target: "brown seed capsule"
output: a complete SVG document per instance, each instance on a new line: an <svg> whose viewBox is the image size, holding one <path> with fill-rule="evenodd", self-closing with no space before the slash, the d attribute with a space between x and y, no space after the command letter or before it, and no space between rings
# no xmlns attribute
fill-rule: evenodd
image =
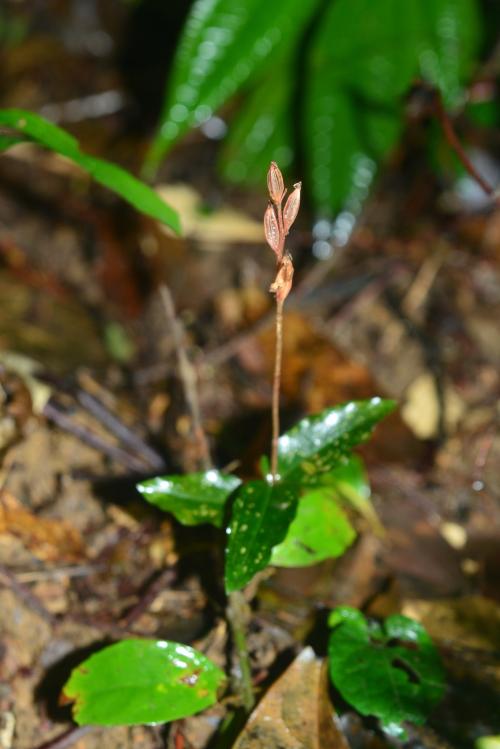
<svg viewBox="0 0 500 749"><path fill-rule="evenodd" d="M286 202L283 213L283 222L286 235L296 218L300 206L301 190L301 182L294 184L294 190L289 196Z"/></svg>
<svg viewBox="0 0 500 749"><path fill-rule="evenodd" d="M275 280L270 287L270 291L276 295L276 302L283 303L289 294L292 287L294 270L291 254L286 253L281 260Z"/></svg>
<svg viewBox="0 0 500 749"><path fill-rule="evenodd" d="M284 182L282 174L279 168L275 162L271 162L268 172L267 177L268 190L272 201L276 204L280 203L285 193Z"/></svg>
<svg viewBox="0 0 500 749"><path fill-rule="evenodd" d="M275 210L272 204L269 204L264 215L264 227L266 240L279 259L280 249L280 232Z"/></svg>

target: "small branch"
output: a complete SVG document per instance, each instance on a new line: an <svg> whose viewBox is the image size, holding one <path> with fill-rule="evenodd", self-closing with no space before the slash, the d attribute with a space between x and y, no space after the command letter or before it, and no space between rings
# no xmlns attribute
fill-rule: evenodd
<svg viewBox="0 0 500 749"><path fill-rule="evenodd" d="M53 625L56 621L54 616L49 612L34 593L25 585L17 580L16 576L3 565L0 565L0 586L4 586L10 588L20 600L49 624Z"/></svg>
<svg viewBox="0 0 500 749"><path fill-rule="evenodd" d="M451 148L454 152L465 169L483 190L489 196L493 198L496 204L500 204L500 196L498 192L488 181L481 176L468 156L463 147L458 136L455 131L451 120L443 104L442 98L439 92L435 90L435 103L434 105L436 116L442 128L446 140Z"/></svg>
<svg viewBox="0 0 500 749"><path fill-rule="evenodd" d="M276 297L276 331L275 354L275 360L273 380L272 401L272 437L271 460L271 472L273 483L278 479L278 443L280 432L280 396L283 346L283 310L284 302Z"/></svg>
<svg viewBox="0 0 500 749"><path fill-rule="evenodd" d="M170 568L166 568L157 576L154 579L147 587L137 604L133 606L125 616L120 620L120 626L127 628L131 627L143 613L145 613L162 590L172 585L176 577L176 572Z"/></svg>
<svg viewBox="0 0 500 749"><path fill-rule="evenodd" d="M74 421L67 413L57 407L53 401L49 400L44 407L42 412L45 417L52 421L60 428L74 435L83 442L87 444L128 468L140 473L150 469L149 464L128 453L120 447L110 444L99 435Z"/></svg>
<svg viewBox="0 0 500 749"><path fill-rule="evenodd" d="M96 726L82 726L80 727L74 727L65 732L57 737L37 746L36 749L66 749L80 739L92 731L96 730Z"/></svg>
<svg viewBox="0 0 500 749"><path fill-rule="evenodd" d="M184 340L184 332L183 327L176 314L171 292L165 283L160 285L159 291L168 322L171 328L175 344L181 381L183 386L185 399L191 416L193 435L198 447L198 452L203 469L208 471L212 464L208 442L202 423L200 406L197 389L197 378L195 370L188 357Z"/></svg>
<svg viewBox="0 0 500 749"><path fill-rule="evenodd" d="M110 411L100 400L85 390L79 388L76 393L76 397L80 404L121 441L123 445L140 455L143 461L149 463L154 470L164 470L165 464L161 456L159 455L139 438L135 433L119 420L117 416Z"/></svg>

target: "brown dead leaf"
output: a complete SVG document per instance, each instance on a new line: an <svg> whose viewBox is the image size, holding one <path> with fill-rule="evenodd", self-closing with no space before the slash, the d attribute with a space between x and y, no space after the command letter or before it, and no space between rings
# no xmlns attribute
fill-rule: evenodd
<svg viewBox="0 0 500 749"><path fill-rule="evenodd" d="M83 550L83 542L79 532L66 521L41 518L26 510L16 498L8 492L4 491L0 498L0 534L10 535L19 538L28 549L38 558L45 561L65 561L72 562L81 560L84 555Z"/></svg>
<svg viewBox="0 0 500 749"><path fill-rule="evenodd" d="M341 731L334 721L327 691L327 675L325 663L317 658L310 647L304 649L285 672L269 690L251 715L245 727L234 745L232 749L348 749L348 744Z"/></svg>

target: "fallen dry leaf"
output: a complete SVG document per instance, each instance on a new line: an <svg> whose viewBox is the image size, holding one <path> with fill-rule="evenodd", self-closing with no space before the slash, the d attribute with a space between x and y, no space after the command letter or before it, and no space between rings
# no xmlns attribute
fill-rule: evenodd
<svg viewBox="0 0 500 749"><path fill-rule="evenodd" d="M78 531L65 521L38 517L24 508L20 502L9 492L4 491L0 498L0 533L17 537L38 558L45 561L66 561L71 562L81 560L84 555L83 550L83 541Z"/></svg>
<svg viewBox="0 0 500 749"><path fill-rule="evenodd" d="M328 698L326 664L316 657L312 649L308 646L297 657L285 672L272 686L252 713L245 727L234 745L232 749L348 749L348 744L341 731L334 721L332 707Z"/></svg>

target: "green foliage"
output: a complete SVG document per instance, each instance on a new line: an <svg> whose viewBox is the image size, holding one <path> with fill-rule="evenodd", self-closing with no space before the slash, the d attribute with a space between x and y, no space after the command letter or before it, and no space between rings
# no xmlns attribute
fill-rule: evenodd
<svg viewBox="0 0 500 749"><path fill-rule="evenodd" d="M151 188L144 184L120 167L107 161L92 156L81 151L78 142L68 133L36 114L20 109L0 110L0 127L6 127L14 132L0 135L0 151L22 142L34 142L69 159L91 175L97 181L117 194L140 211L162 222L179 234L180 230L180 222L177 212L160 198Z"/></svg>
<svg viewBox="0 0 500 749"><path fill-rule="evenodd" d="M384 417L394 409L395 405L393 401L374 398L364 401L350 402L303 419L293 428L280 437L278 467L280 476L290 482L296 482L303 486L317 486L321 484L325 474L337 467L341 461L345 463L353 447L365 441L370 437L373 427Z"/></svg>
<svg viewBox="0 0 500 749"><path fill-rule="evenodd" d="M137 488L146 500L160 509L172 513L183 525L194 525L202 523L210 523L218 527L222 526L225 502L230 495L242 482L236 477L213 469L212 470L184 475L174 475L150 479L137 484Z"/></svg>
<svg viewBox="0 0 500 749"><path fill-rule="evenodd" d="M217 702L217 694L225 682L225 674L203 654L188 646L173 642L129 639L108 647L93 655L74 670L64 688L64 694L67 699L75 702L73 709L75 721L80 725L130 725L171 721L192 715Z"/></svg>
<svg viewBox="0 0 500 749"><path fill-rule="evenodd" d="M285 539L278 545L273 548L270 563L277 566L288 567L310 566L327 558L340 556L354 540L356 534L345 513L340 506L336 492L330 488L321 488L307 492L299 501L296 515L289 527Z"/></svg>
<svg viewBox="0 0 500 749"><path fill-rule="evenodd" d="M233 506L229 525L227 529L228 539L226 551L225 586L228 593L243 588L257 572L265 568L269 562L273 548L283 540L294 517L300 492L300 486L286 482L271 483L260 480L244 484L238 492Z"/></svg>
<svg viewBox="0 0 500 749"><path fill-rule="evenodd" d="M173 513L182 524L190 525L208 522L221 527L227 500L234 492L234 498L226 531L227 543L225 569L225 584L227 593L243 588L257 572L265 568L274 554L275 563L287 566L309 564L324 558L340 554L353 540L354 532L338 503L339 498L346 496L360 510L367 497L367 487L361 463L351 455L352 448L368 439L375 425L395 407L392 401L375 398L369 400L349 403L303 419L279 440L278 467L280 478L274 485L269 477L241 485L240 479L214 470L182 476L157 477L140 483L137 488L146 499L161 509ZM311 493L300 500L299 514L295 517L300 496L307 488L327 486L322 492Z"/></svg>
<svg viewBox="0 0 500 749"><path fill-rule="evenodd" d="M276 0L271 4L263 0L196 0L192 7L175 58L167 89L160 127L147 163L150 170L154 169L168 149L191 128L201 123L239 91L243 92L240 108L231 126L222 154L221 169L226 178L237 183L262 181L271 159L288 165L298 149L305 155L315 205L319 212L330 215L344 208L356 213L367 194L379 164L396 145L403 126L403 97L414 81L422 78L439 89L447 106L456 107L462 103L463 86L473 71L481 40L478 0L406 0L403 9L399 0L339 0L329 3Z"/></svg>
<svg viewBox="0 0 500 749"><path fill-rule="evenodd" d="M380 719L385 730L394 735L403 736L401 722L408 721L421 725L444 693L444 676L439 655L430 637L420 624L404 616L394 615L387 618L383 624L367 621L361 612L349 607L340 607L331 613L328 624L333 628L329 642L329 668L332 681L344 698L362 714L375 716Z"/></svg>

